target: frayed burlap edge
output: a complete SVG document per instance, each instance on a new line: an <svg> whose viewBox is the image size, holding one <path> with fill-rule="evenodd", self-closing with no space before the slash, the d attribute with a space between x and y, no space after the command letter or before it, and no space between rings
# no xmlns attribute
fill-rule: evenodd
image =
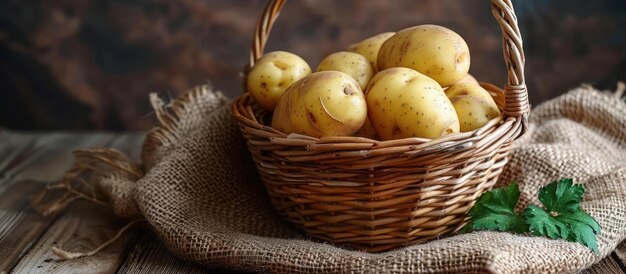
<svg viewBox="0 0 626 274"><path fill-rule="evenodd" d="M112 148L93 148L79 149L73 152L74 162L71 168L67 170L59 181L47 185L44 189L33 196L30 201L36 211L45 216L56 214L64 210L72 203L81 199L87 200L103 206L110 207L116 215L129 221L115 236L94 249L87 252L70 252L56 246L51 247L51 251L62 259L74 259L94 255L118 239L134 225L145 221L139 210L134 197L135 185L156 163L170 151L182 134L198 126L197 123L181 123L180 117L188 115L197 115L199 109L194 106L205 101L218 102L209 105L214 107L202 111L211 112L229 103L227 98L220 92L214 91L210 83L189 90L167 104L154 93L150 93L150 101L159 125L148 132L144 140L141 151L141 163L134 162L119 150Z"/></svg>

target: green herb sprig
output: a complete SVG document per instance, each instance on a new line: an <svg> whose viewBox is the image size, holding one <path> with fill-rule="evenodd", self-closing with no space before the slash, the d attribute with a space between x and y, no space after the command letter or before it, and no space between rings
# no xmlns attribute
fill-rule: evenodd
<svg viewBox="0 0 626 274"><path fill-rule="evenodd" d="M566 178L553 182L541 188L538 193L538 197L543 206L530 205L521 212L516 212L515 208L518 202L520 194L518 183L513 182L507 187L494 189L482 194L468 213L470 218L469 222L461 231L465 233L473 231L485 230L511 232L522 234L527 233L537 236L542 236L554 239L563 239L568 241L581 243L598 254L597 237L600 232L601 228L595 219L582 210L580 206L585 190L582 184L573 184L573 180Z"/></svg>

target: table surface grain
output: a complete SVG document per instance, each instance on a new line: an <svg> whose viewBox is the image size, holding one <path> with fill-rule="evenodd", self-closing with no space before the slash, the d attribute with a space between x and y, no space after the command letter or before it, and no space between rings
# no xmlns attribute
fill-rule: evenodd
<svg viewBox="0 0 626 274"><path fill-rule="evenodd" d="M71 152L77 148L92 147L114 147L128 154L134 159L138 159L141 144L144 135L140 133L52 132L26 132L4 131L0 128L0 274L13 273L214 273L218 272L231 273L215 269L209 269L175 258L158 239L155 235L145 228L136 228L127 233L123 237L94 256L71 260L61 260L49 251L52 246L60 246L71 251L86 251L94 248L114 235L126 222L114 216L110 209L85 201L74 202L65 211L54 216L42 217L31 208L29 201L31 196L48 183L57 180L72 163ZM616 273L626 274L626 242L623 242L612 254L582 273Z"/></svg>

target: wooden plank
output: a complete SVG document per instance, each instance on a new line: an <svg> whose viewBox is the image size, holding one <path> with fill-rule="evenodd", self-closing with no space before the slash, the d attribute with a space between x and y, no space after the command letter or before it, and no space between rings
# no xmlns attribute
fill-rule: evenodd
<svg viewBox="0 0 626 274"><path fill-rule="evenodd" d="M618 245L616 249L613 253L612 255L614 255L613 257L624 273L626 273L626 241L624 241L619 245Z"/></svg>
<svg viewBox="0 0 626 274"><path fill-rule="evenodd" d="M210 271L192 263L181 260L171 254L167 249L153 233L146 230L142 230L137 243L130 252L126 260L118 271L121 274L132 274L171 273L233 273L229 272Z"/></svg>
<svg viewBox="0 0 626 274"><path fill-rule="evenodd" d="M12 273L30 273L34 272L55 273L115 273L125 258L126 252L130 237L129 233L124 234L120 239L93 256L71 260L60 260L49 250L54 246L59 246L65 250L73 252L86 252L94 249L114 236L127 222L116 217L109 208L87 201L81 201L70 206L50 227L33 247L14 268ZM125 152L131 152L136 153L140 147L144 135L119 135L109 145Z"/></svg>
<svg viewBox="0 0 626 274"><path fill-rule="evenodd" d="M28 198L41 189L41 183L30 181L25 181L13 185L9 190L0 196L0 271L8 271L15 265L17 261L30 247L50 225L54 219L54 216L43 217L31 209ZM29 224L27 229L24 224Z"/></svg>
<svg viewBox="0 0 626 274"><path fill-rule="evenodd" d="M25 161L8 172L15 179L29 179L48 182L56 180L60 178L66 169L70 167L73 161L72 151L79 148L83 148L103 146L112 141L115 134L107 133L84 133L80 134L74 133L53 133L51 134L46 134L37 138L34 143L33 154L28 161Z"/></svg>
<svg viewBox="0 0 626 274"><path fill-rule="evenodd" d="M50 253L49 248L56 243L64 243L63 247L69 250L76 251L87 250L108 239L123 224L118 221L109 222L105 220L119 220L103 207L90 208L93 204L84 203L79 205L77 209L73 206L57 220L30 252L24 258L14 270L13 273L44 272L65 272L69 270L73 272L110 273L114 271L121 261L125 254L124 249L128 244L127 240L130 235L125 237L118 242L94 256L70 261L59 261ZM144 268L143 273L167 272L174 273L194 273L217 272L214 270L210 271L191 263L185 262L172 256L155 237L151 235L142 243L138 244L133 250L133 255L125 263L121 271L133 271ZM139 159L139 147L130 145L138 149L129 151L132 158ZM85 231L95 226L95 232L88 232L88 237L78 233L74 233L70 231ZM111 144L117 147L121 143L128 143L121 138L116 140ZM140 142L143 134L135 134L135 137L127 137ZM144 265L136 264L144 259L149 261ZM130 260L135 258L140 260Z"/></svg>
<svg viewBox="0 0 626 274"><path fill-rule="evenodd" d="M42 134L25 134L8 132L2 135L5 137L27 138L34 136L35 138L20 149L18 154L6 160L9 164L2 169L3 176L0 180L0 193L4 191L10 184L25 179L29 179L48 182L58 180L65 170L71 166L73 158L71 152L76 149L81 148L97 146L102 146L113 139L113 134L98 133L98 134L55 133L40 135Z"/></svg>
<svg viewBox="0 0 626 274"><path fill-rule="evenodd" d="M618 263L614 260L613 256L609 255L599 262L593 265L589 268L581 272L583 274L624 274L623 270L620 267Z"/></svg>
<svg viewBox="0 0 626 274"><path fill-rule="evenodd" d="M114 273L122 262L128 240L128 234L93 256L70 260L61 260L50 251L51 247L58 246L72 252L85 252L90 251L114 236L117 232L126 222L116 217L109 208L99 206L87 201L79 201L74 204L55 221L28 253L24 256L11 273L31 273L35 272L46 273Z"/></svg>
<svg viewBox="0 0 626 274"><path fill-rule="evenodd" d="M140 162L141 151L141 147L143 143L145 137L145 133L141 132L129 132L122 135L114 142L113 147L120 149L132 160L136 162Z"/></svg>
<svg viewBox="0 0 626 274"><path fill-rule="evenodd" d="M0 134L0 187L2 187L2 183L8 181L10 176L9 177L8 171L14 166L28 159L28 152L32 147L36 136L32 135L21 136L16 134L10 134L5 132L5 133Z"/></svg>
<svg viewBox="0 0 626 274"><path fill-rule="evenodd" d="M10 271L21 256L27 252L33 244L49 226L54 219L53 216L45 218L32 210L30 206L30 197L44 185L40 182L29 180L23 180L17 179L29 176L24 172L53 163L58 166L69 166L72 162L68 156L73 149L87 145L102 145L109 141L111 136L100 135L96 138L90 134L89 141L79 140L74 136L59 134L50 137L35 135L13 134L5 131L2 135L2 140L7 140L7 135L27 139L34 135L34 147L42 149L47 153L28 153L28 158L12 159L13 164L3 169L11 175L5 179L3 187L7 192L0 191L0 230L3 234L0 238L0 271ZM56 145L65 144L64 149L46 149L46 144ZM51 178L58 175L58 171L48 174ZM41 171L39 176L46 176L45 172Z"/></svg>
<svg viewBox="0 0 626 274"><path fill-rule="evenodd" d="M15 156L25 149L24 147L35 139L36 136L32 134L24 134L10 133L6 132L1 134L0 135L0 172L4 173L3 172L9 164L9 163L15 159Z"/></svg>

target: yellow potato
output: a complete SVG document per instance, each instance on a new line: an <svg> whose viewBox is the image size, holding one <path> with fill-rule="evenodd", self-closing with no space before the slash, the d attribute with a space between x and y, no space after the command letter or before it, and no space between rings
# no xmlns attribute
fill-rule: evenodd
<svg viewBox="0 0 626 274"><path fill-rule="evenodd" d="M366 98L368 106L368 116L378 135L383 140L387 140L412 137L436 138L459 131L459 121L452 104L436 81L412 69L397 67L378 72L371 80L366 93Z"/></svg>
<svg viewBox="0 0 626 274"><path fill-rule="evenodd" d="M274 111L276 105L283 94L293 83L310 74L311 70L309 66L303 59L296 55L288 52L280 51L274 51L266 54L256 62L249 72L247 79L247 88L250 93L262 107L270 111Z"/></svg>
<svg viewBox="0 0 626 274"><path fill-rule="evenodd" d="M394 32L385 32L387 33L382 33L368 38L358 43L349 46L348 51L354 52L362 55L366 57L370 62L374 70L377 70L377 60L380 48L383 43L389 38L395 34Z"/></svg>
<svg viewBox="0 0 626 274"><path fill-rule="evenodd" d="M393 67L404 67L411 68L435 80L443 87L451 85L462 79L468 73L470 65L470 55L468 47L463 38L453 31L443 27L435 25L421 25L401 30L382 44L378 57L378 69L381 70Z"/></svg>
<svg viewBox="0 0 626 274"><path fill-rule="evenodd" d="M272 127L286 133L297 133L314 137L333 136L350 136L360 129L367 117L367 107L364 95L356 81L350 76L344 73L336 71L325 71L313 73L292 85L278 102L272 121Z"/></svg>
<svg viewBox="0 0 626 274"><path fill-rule="evenodd" d="M374 128L369 119L370 118L367 118L364 123L362 127L355 133L355 136L367 138L377 140L375 139L379 139Z"/></svg>
<svg viewBox="0 0 626 274"><path fill-rule="evenodd" d="M500 116L501 114L495 102L489 93L477 83L473 83L462 83L456 84L448 88L445 92L450 99L455 109L460 122L460 130L463 132L471 131L479 128L486 124L490 120Z"/></svg>
<svg viewBox="0 0 626 274"><path fill-rule="evenodd" d="M451 100L456 97L463 96L467 95L468 96L476 97L487 102L490 105L497 109L497 106L493 98L487 90L480 86L479 82L466 82L464 83L458 83L449 87L445 92L446 96Z"/></svg>
<svg viewBox="0 0 626 274"><path fill-rule="evenodd" d="M365 89L374 72L373 68L367 58L359 54L351 52L342 51L335 53L329 55L322 60L318 66L317 71L340 71L345 73L354 78L361 88L362 90Z"/></svg>
<svg viewBox="0 0 626 274"><path fill-rule="evenodd" d="M454 84L467 83L478 83L478 82L475 77L468 73L467 75L457 82Z"/></svg>

